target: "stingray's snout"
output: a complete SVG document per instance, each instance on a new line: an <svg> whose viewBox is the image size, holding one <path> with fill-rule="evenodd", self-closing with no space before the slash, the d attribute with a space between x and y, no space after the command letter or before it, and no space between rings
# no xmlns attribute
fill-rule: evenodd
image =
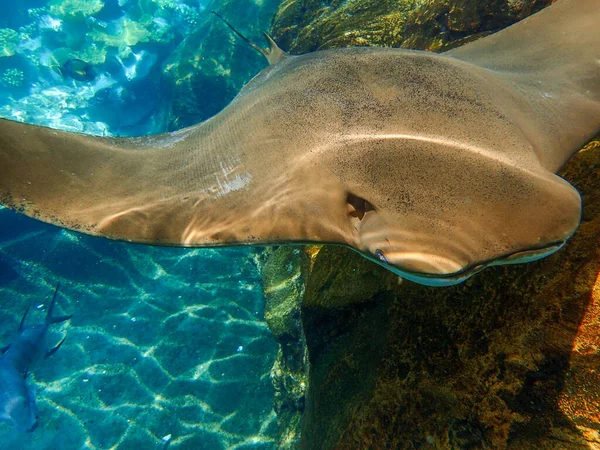
<svg viewBox="0 0 600 450"><path fill-rule="evenodd" d="M423 250L396 250L388 249L388 251L377 248L374 254L378 260L388 265L395 266L398 270L403 271L434 276L441 276L451 274L462 271L465 267L462 262L449 256L430 252Z"/></svg>
<svg viewBox="0 0 600 450"><path fill-rule="evenodd" d="M430 286L445 286L457 284L483 269L486 266L479 266L471 270L467 270L466 266L459 261L448 257L422 251L404 251L396 250L389 247L383 249L378 247L372 254L371 259L373 259L383 266L402 277L411 281Z"/></svg>

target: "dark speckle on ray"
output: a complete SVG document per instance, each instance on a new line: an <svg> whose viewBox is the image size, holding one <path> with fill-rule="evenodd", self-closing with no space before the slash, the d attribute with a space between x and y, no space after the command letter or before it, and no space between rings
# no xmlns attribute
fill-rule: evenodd
<svg viewBox="0 0 600 450"><path fill-rule="evenodd" d="M355 48L325 51L296 56L284 55L271 40L269 50L258 49L272 64L252 80L228 107L207 122L171 134L129 139L92 137L0 120L0 201L6 206L54 224L113 239L162 245L205 246L268 243L320 242L345 244L410 280L433 285L458 284L487 265L531 260L553 252L572 235L580 220L580 196L574 188L554 173L588 140L600 130L600 11L597 0L560 0L547 9L503 31L442 54L383 48Z"/></svg>

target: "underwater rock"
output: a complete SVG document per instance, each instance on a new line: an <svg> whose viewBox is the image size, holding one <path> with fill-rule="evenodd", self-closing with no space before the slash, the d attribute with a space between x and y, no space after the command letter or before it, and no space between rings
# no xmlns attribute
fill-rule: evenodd
<svg viewBox="0 0 600 450"><path fill-rule="evenodd" d="M551 0L496 0L483 2L476 0L359 0L345 2L337 0L325 2L317 0L284 0L276 13L272 28L272 35L282 48L294 54L299 54L322 49L356 46L385 46L424 49L439 51L461 44L466 41L501 29L529 15L550 4Z"/></svg>
<svg viewBox="0 0 600 450"><path fill-rule="evenodd" d="M173 100L170 105L169 120L169 129L176 129L195 124L215 115L227 105L247 82L265 67L266 63L261 56L231 32L228 27L208 11L215 9L252 40L260 41L262 31L267 29L272 15L280 0L267 0L260 2L246 2L242 0L218 0L210 3L198 20L198 25L175 50L164 65L163 70Z"/></svg>
<svg viewBox="0 0 600 450"><path fill-rule="evenodd" d="M283 49L295 54L304 53L321 49L352 46L381 45L391 46L398 42L408 9L413 2L412 0L367 0L344 2L340 1L326 2L310 0L283 0L273 21L272 34L274 38Z"/></svg>
<svg viewBox="0 0 600 450"><path fill-rule="evenodd" d="M301 421L304 410L308 369L308 356L301 315L301 300L304 296L305 282L303 275L308 271L309 256L298 247L279 247L269 252L267 260L262 269L264 293L266 301L265 310L265 318L271 332L279 344L279 348L276 360L271 370L271 378L274 388L274 408L277 415L277 422L279 429L279 449L294 449L299 445Z"/></svg>

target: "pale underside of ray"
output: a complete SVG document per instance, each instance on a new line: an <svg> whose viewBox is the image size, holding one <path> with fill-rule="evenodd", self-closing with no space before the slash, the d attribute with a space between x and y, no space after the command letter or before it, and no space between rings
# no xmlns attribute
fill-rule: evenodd
<svg viewBox="0 0 600 450"><path fill-rule="evenodd" d="M272 64L251 81L227 108L207 122L173 133L130 139L92 137L0 120L0 203L33 217L81 232L122 240L163 245L200 246L267 243L322 242L345 244L412 280L429 284L450 284L462 281L487 265L525 261L544 256L562 246L579 224L580 200L576 191L555 173L577 149L600 130L600 0L561 0L540 13L499 33L441 55L392 49L349 49L320 52L294 57L278 53Z"/></svg>

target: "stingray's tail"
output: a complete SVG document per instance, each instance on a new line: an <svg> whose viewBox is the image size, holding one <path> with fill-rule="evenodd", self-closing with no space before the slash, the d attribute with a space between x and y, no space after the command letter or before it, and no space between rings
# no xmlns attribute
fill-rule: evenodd
<svg viewBox="0 0 600 450"><path fill-rule="evenodd" d="M538 13L500 32L451 51L445 54L495 72L505 81L513 83L523 93L527 103L540 112L539 130L561 145L559 150L544 163L550 170L556 170L583 144L600 131L600 0L560 0Z"/></svg>

